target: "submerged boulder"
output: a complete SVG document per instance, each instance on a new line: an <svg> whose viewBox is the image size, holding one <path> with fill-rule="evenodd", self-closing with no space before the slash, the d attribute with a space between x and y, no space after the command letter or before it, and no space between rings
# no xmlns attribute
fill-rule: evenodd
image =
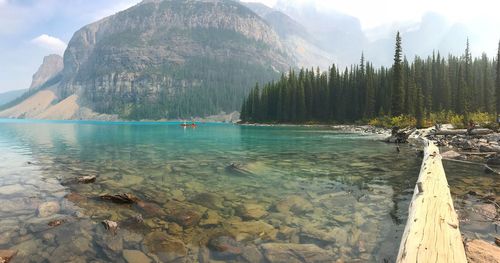
<svg viewBox="0 0 500 263"><path fill-rule="evenodd" d="M108 195L110 194L102 195L101 194L100 199L113 202L113 203L124 204L131 204L141 200L139 198L129 193L122 193L124 194Z"/></svg>
<svg viewBox="0 0 500 263"><path fill-rule="evenodd" d="M232 163L225 168L225 169L228 173L236 175L241 175L246 176L253 175L253 173L247 169L246 168L244 165Z"/></svg>
<svg viewBox="0 0 500 263"><path fill-rule="evenodd" d="M216 212L212 210L208 210L203 216L203 217L200 222L200 226L205 227L212 227L216 226L220 224L222 220L222 217Z"/></svg>
<svg viewBox="0 0 500 263"><path fill-rule="evenodd" d="M302 197L297 195L292 195L278 202L275 206L277 211L283 213L290 213L290 212L297 215L312 211L313 210L313 206L309 201Z"/></svg>
<svg viewBox="0 0 500 263"><path fill-rule="evenodd" d="M170 221L174 222L184 227L192 227L198 225L201 218L201 214L205 211L199 211L192 206L191 205L176 201L169 201L164 206L166 214L166 218Z"/></svg>
<svg viewBox="0 0 500 263"><path fill-rule="evenodd" d="M223 203L224 199L220 196L216 194L210 193L202 193L195 196L195 197L191 199L191 202L214 210L218 210L224 207Z"/></svg>
<svg viewBox="0 0 500 263"><path fill-rule="evenodd" d="M301 244L279 243L269 243L261 245L265 257L268 262L273 263L306 263L333 262L334 256L332 252L321 248L313 244Z"/></svg>
<svg viewBox="0 0 500 263"><path fill-rule="evenodd" d="M184 243L180 240L176 238L172 237L167 234L163 232L153 232L146 235L146 236L143 242L144 245L150 253L157 255L159 259L163 262L185 262L187 254L187 249Z"/></svg>
<svg viewBox="0 0 500 263"><path fill-rule="evenodd" d="M245 220L256 220L261 218L267 215L268 213L264 207L258 204L255 204L247 203L238 207L237 210L238 215Z"/></svg>
<svg viewBox="0 0 500 263"><path fill-rule="evenodd" d="M127 263L148 263L152 262L152 260L142 252L138 250L123 250L123 256Z"/></svg>
<svg viewBox="0 0 500 263"><path fill-rule="evenodd" d="M275 240L278 232L273 226L266 223L262 221L250 221L229 220L227 223L227 230L234 236L237 241L248 240L254 240L258 238L264 240Z"/></svg>
<svg viewBox="0 0 500 263"><path fill-rule="evenodd" d="M17 254L17 250L13 250L9 249L10 250L0 250L0 263L6 263L10 262L11 259Z"/></svg>
<svg viewBox="0 0 500 263"><path fill-rule="evenodd" d="M211 250L214 257L218 259L231 259L236 257L242 254L242 245L233 238L229 236L218 236L209 240L208 246Z"/></svg>
<svg viewBox="0 0 500 263"><path fill-rule="evenodd" d="M60 206L59 202L55 201L48 201L50 202L45 202L39 205L37 211L37 213L38 217L42 217L42 218L51 216L58 213L60 210Z"/></svg>

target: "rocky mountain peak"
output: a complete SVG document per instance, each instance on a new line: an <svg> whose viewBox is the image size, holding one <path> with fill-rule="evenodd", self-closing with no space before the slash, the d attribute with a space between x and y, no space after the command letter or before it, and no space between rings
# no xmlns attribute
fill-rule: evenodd
<svg viewBox="0 0 500 263"><path fill-rule="evenodd" d="M30 90L35 89L46 82L48 80L55 76L62 71L64 65L63 63L63 59L60 55L52 54L44 57L43 62L37 71L32 78L32 82L30 86Z"/></svg>

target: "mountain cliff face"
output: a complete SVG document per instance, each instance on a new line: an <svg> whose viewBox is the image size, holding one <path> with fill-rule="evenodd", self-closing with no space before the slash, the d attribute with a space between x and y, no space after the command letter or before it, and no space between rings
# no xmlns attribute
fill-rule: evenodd
<svg viewBox="0 0 500 263"><path fill-rule="evenodd" d="M294 64L293 59L287 55L279 37L271 27L257 15L239 3L227 0L149 0L141 3L127 10L84 27L74 34L64 55L64 68L61 81L56 90L58 96L61 100L75 93L80 97L79 103L100 113L117 114L122 117L135 119L148 118L171 118L201 116L239 109L243 96L258 82L265 82L274 78Z"/></svg>
<svg viewBox="0 0 500 263"><path fill-rule="evenodd" d="M243 4L257 14L269 24L279 36L288 53L293 57L295 62L298 67L315 67L319 66L323 69L327 69L331 64L334 57L323 48L321 48L321 43L304 26L286 14L278 10L268 7L264 4L251 2L246 2L241 4Z"/></svg>
<svg viewBox="0 0 500 263"><path fill-rule="evenodd" d="M62 71L63 67L63 58L56 54L50 54L52 55L45 56L42 64L32 78L32 82L29 89L31 90L35 89L39 87L47 81L55 76Z"/></svg>

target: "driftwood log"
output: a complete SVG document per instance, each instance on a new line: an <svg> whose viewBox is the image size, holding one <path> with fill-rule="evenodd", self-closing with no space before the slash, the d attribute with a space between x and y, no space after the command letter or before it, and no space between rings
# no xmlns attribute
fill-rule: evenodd
<svg viewBox="0 0 500 263"><path fill-rule="evenodd" d="M467 261L463 244L459 228L459 223L457 215L454 209L453 203L438 148L431 142L423 138L421 142L425 145L424 152L424 157L419 176L412 200L410 204L408 218L400 245L397 260L398 263L405 262L443 262L466 263Z"/></svg>
<svg viewBox="0 0 500 263"><path fill-rule="evenodd" d="M391 132L391 136L385 140L390 143L404 143L408 142L408 139L411 134L417 129L415 128L411 129L407 129L401 130L397 127L393 127Z"/></svg>
<svg viewBox="0 0 500 263"><path fill-rule="evenodd" d="M469 131L470 130L464 129L442 130L436 130L434 134L437 135L485 135L493 133L493 131L489 129L481 128L476 128L478 129L473 129Z"/></svg>

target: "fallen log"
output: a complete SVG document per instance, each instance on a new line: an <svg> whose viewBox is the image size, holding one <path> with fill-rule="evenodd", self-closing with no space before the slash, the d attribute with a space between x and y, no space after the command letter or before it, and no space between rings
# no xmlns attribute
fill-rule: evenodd
<svg viewBox="0 0 500 263"><path fill-rule="evenodd" d="M500 146L496 145L481 145L479 148L480 152L490 152L499 153L500 151Z"/></svg>
<svg viewBox="0 0 500 263"><path fill-rule="evenodd" d="M421 142L425 145L424 156L419 176L412 200L410 204L408 217L404 232L399 249L397 260L398 263L407 262L448 262L463 263L467 262L464 248L459 228L459 223L457 215L454 209L453 203L438 148L431 142L423 138Z"/></svg>
<svg viewBox="0 0 500 263"><path fill-rule="evenodd" d="M482 128L478 128L478 129L469 130L465 129L443 130L436 130L434 134L435 135L485 135L493 133L493 131L489 129Z"/></svg>
<svg viewBox="0 0 500 263"><path fill-rule="evenodd" d="M392 133L390 137L389 137L384 141L391 143L407 143L408 141L409 136L417 129L415 128L411 129L407 129L400 131L399 132L399 128L395 127L394 127L392 131Z"/></svg>

